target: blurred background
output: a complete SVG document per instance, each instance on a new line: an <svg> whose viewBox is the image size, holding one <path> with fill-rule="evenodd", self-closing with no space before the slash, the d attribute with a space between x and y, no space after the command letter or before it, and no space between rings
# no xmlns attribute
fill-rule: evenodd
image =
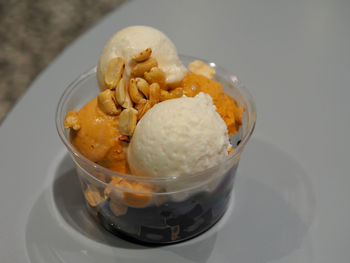
<svg viewBox="0 0 350 263"><path fill-rule="evenodd" d="M62 0L58 1L54 0L0 0L0 41L1 45L0 52L0 123L17 100L25 91L38 74L70 43L81 34L94 24L106 14L126 1L124 0Z"/></svg>

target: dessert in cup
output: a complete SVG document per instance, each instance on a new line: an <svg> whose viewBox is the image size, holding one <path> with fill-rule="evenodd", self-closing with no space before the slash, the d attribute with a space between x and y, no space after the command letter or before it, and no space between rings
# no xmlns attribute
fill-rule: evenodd
<svg viewBox="0 0 350 263"><path fill-rule="evenodd" d="M56 120L58 132L74 160L88 210L98 223L113 234L138 242L153 244L168 244L185 240L198 235L213 226L223 215L227 209L240 156L254 129L256 116L253 101L249 93L236 78L223 69L214 64L188 56L179 56L173 43L161 32L153 28L144 26L131 26L118 32L106 43L96 67L83 74L67 88L61 98L57 109Z"/></svg>

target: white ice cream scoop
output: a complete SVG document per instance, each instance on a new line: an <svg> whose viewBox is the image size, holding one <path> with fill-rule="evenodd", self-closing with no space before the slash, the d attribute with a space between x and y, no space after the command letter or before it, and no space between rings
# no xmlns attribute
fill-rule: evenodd
<svg viewBox="0 0 350 263"><path fill-rule="evenodd" d="M142 118L137 125L128 148L127 157L128 163L132 173L139 176L166 177L176 177L194 173L214 166L223 161L228 154L228 151L231 147L229 140L227 127L224 121L217 112L211 97L207 94L203 93L199 93L195 98L185 97L164 101L153 106Z"/></svg>
<svg viewBox="0 0 350 263"><path fill-rule="evenodd" d="M112 58L121 57L126 61L126 67L124 73L126 79L128 79L130 75L130 67L132 63L132 57L138 54L148 48L152 48L152 54L150 55L158 61L158 67L164 71L166 75L166 82L169 84L181 81L185 75L187 71L179 59L175 45L160 31L154 28L146 26L130 26L118 32L111 37L106 44L100 56L97 68L97 76L100 88L101 89L105 89L104 76L109 62Z"/></svg>

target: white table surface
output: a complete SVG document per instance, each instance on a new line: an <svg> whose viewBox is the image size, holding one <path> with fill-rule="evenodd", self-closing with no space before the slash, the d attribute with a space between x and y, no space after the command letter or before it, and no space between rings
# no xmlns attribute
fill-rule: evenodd
<svg viewBox="0 0 350 263"><path fill-rule="evenodd" d="M172 1L151 0L126 2L69 46L34 82L0 126L0 262L96 262L106 255L105 262L142 262L157 255L153 262L272 262L350 262L350 178L349 174L350 152L350 81L350 1L342 0L274 0L231 1L187 0ZM54 187L69 192L75 181L62 182L61 188L52 185L57 175L64 174L71 165L63 145L56 132L54 118L56 104L65 87L82 72L96 64L100 52L109 36L127 25L142 24L156 27L168 35L181 53L211 60L228 69L239 77L255 98L258 114L256 130L242 157L235 186L235 203L226 231L222 231L209 243L195 257L182 246L157 249L142 249L116 248L88 238L69 225L70 215L49 206L52 196L57 199Z"/></svg>

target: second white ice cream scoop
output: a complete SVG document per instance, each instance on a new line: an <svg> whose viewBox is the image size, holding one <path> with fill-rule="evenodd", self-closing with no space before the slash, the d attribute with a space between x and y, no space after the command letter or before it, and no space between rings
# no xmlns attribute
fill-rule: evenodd
<svg viewBox="0 0 350 263"><path fill-rule="evenodd" d="M224 121L216 111L216 109L210 96L204 93L200 93L193 98L185 97L164 101L156 105L148 111L138 123L129 145L127 155L128 163L132 173L139 176L164 177L177 177L195 173L217 165L225 159L231 146L228 135L227 127Z"/></svg>

